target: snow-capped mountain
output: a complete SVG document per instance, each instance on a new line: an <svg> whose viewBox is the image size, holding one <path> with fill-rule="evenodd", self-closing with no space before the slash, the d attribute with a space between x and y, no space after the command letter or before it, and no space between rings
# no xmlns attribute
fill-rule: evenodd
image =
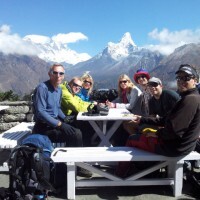
<svg viewBox="0 0 200 200"><path fill-rule="evenodd" d="M84 62L82 62L70 67L67 71L68 71L68 75L73 76L80 75L86 71L90 71L91 75L94 76L96 80L106 79L113 82L117 83L117 79L119 75L124 73L131 76L138 68L143 67L148 68L146 69L151 70L158 65L158 64L163 57L159 52L153 52L147 49L138 47L136 45L133 41L131 37L130 33L126 32L123 36L121 40L117 43L109 42L104 50L97 55L90 59Z"/></svg>
<svg viewBox="0 0 200 200"><path fill-rule="evenodd" d="M75 51L68 48L66 44L64 44L51 40L53 39L42 37L40 35L40 37L32 35L29 35L23 38L25 39L23 40L31 42L38 50L39 54L38 55L39 57L47 62L51 62L64 63L71 64L73 65L87 60L91 58L91 57L89 54L85 53L78 53Z"/></svg>
<svg viewBox="0 0 200 200"><path fill-rule="evenodd" d="M124 34L124 35L120 41L121 42L114 44L116 43L110 42L109 41L107 48L103 52L109 54L111 58L117 61L119 61L128 56L134 51L138 50L138 48L133 41L129 32L128 32Z"/></svg>

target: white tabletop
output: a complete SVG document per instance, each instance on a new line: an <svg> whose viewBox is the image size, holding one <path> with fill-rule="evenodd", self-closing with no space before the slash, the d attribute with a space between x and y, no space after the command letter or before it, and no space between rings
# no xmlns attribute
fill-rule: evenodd
<svg viewBox="0 0 200 200"><path fill-rule="evenodd" d="M9 108L9 106L0 106L0 111L5 109Z"/></svg>
<svg viewBox="0 0 200 200"><path fill-rule="evenodd" d="M91 120L98 121L111 120L109 121L114 120L124 120L122 121L131 120L134 118L134 114L130 113L131 112L126 109L120 109L114 108L110 108L109 111L108 115L104 116L86 116L81 114L84 112L79 112L77 116L77 120L89 121Z"/></svg>

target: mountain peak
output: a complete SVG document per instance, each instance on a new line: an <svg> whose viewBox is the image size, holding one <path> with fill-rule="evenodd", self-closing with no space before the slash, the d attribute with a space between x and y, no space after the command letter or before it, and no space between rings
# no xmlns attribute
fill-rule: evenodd
<svg viewBox="0 0 200 200"><path fill-rule="evenodd" d="M131 54L133 52L138 49L134 42L133 41L129 32L126 32L123 36L119 43L115 43L111 42L108 43L108 47L104 50L104 53L108 54L111 58L117 61L121 60L125 58Z"/></svg>
<svg viewBox="0 0 200 200"><path fill-rule="evenodd" d="M75 51L70 49L67 45L68 44L60 43L50 38L45 36L31 35L26 35L28 36L24 37L24 40L27 41L31 42L35 47L39 49L40 53L39 52L38 57L46 61L47 62L51 62L66 63L71 64L73 65L79 63L77 62L82 62L90 59L91 57L89 54L85 53L78 53Z"/></svg>
<svg viewBox="0 0 200 200"><path fill-rule="evenodd" d="M121 40L120 41L121 44L125 44L123 45L126 46L130 44L135 47L136 47L136 46L133 40L132 39L131 34L128 32L126 32L123 36Z"/></svg>

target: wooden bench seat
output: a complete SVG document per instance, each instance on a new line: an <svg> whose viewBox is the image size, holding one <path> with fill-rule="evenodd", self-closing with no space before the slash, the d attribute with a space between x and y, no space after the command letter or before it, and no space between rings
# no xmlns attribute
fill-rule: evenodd
<svg viewBox="0 0 200 200"><path fill-rule="evenodd" d="M11 149L20 144L21 144L21 142L27 135L31 133L34 125L35 124L31 122L29 123L23 122L15 126L1 134L0 135L0 149Z"/></svg>
<svg viewBox="0 0 200 200"><path fill-rule="evenodd" d="M173 188L174 196L178 196L182 194L183 178L183 164L185 160L200 160L200 154L196 152L193 152L186 156L178 157L168 157L144 151L136 148L124 147L89 147L85 148L57 148L52 152L51 157L55 163L60 162L66 163L67 167L67 199L75 199L75 187L88 187L111 186L130 186L153 185L171 185ZM98 167L95 167L94 162L96 162L101 165L101 163L109 162L118 162L120 161L160 161L157 164L128 177L124 179L118 177L113 173L105 171ZM98 175L98 178L82 179L78 179L76 175L76 166L78 166L88 170L97 175ZM153 178L149 179L143 177L163 167L167 167L168 177L166 178Z"/></svg>
<svg viewBox="0 0 200 200"><path fill-rule="evenodd" d="M4 150L10 150L17 146L18 145L20 145L22 141L27 135L31 134L34 124L33 122L23 122L19 124L6 131L1 134L0 135L0 153ZM0 171L8 171L8 169L7 162L4 162L2 166L0 166ZM7 158L5 159L7 160Z"/></svg>
<svg viewBox="0 0 200 200"><path fill-rule="evenodd" d="M1 134L0 135L0 157L3 150L10 150L21 144L22 140L31 133L35 123L33 122L23 122L19 124L6 131ZM2 162L1 161L2 166L0 166L0 172L4 172L8 171L8 166L6 160L7 162L7 156L2 164ZM56 147L64 147L65 145L65 143L53 143L53 146Z"/></svg>

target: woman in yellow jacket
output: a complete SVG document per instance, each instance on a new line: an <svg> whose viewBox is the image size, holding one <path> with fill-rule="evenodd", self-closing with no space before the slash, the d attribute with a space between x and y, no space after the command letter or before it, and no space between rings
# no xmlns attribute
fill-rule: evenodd
<svg viewBox="0 0 200 200"><path fill-rule="evenodd" d="M65 116L75 116L79 113L77 112L87 112L87 109L91 102L88 102L84 101L79 97L76 94L81 90L82 86L82 82L81 78L77 77L74 77L69 83L65 82L64 83L60 85L62 89L62 98L61 105L62 111L67 115ZM93 129L88 122L84 121L77 121L75 117L74 117L74 121L71 123L75 126L81 130L83 135L83 145L86 146L91 146L91 140L93 133L94 135L94 131ZM97 102L92 103L94 104Z"/></svg>
<svg viewBox="0 0 200 200"><path fill-rule="evenodd" d="M86 102L84 101L79 97L75 94L79 93L82 88L82 82L81 78L77 77L74 77L69 83L65 82L60 85L62 89L62 98L61 107L63 112L67 115L77 115L79 111L80 112L86 112L88 107L91 103L92 102Z"/></svg>

